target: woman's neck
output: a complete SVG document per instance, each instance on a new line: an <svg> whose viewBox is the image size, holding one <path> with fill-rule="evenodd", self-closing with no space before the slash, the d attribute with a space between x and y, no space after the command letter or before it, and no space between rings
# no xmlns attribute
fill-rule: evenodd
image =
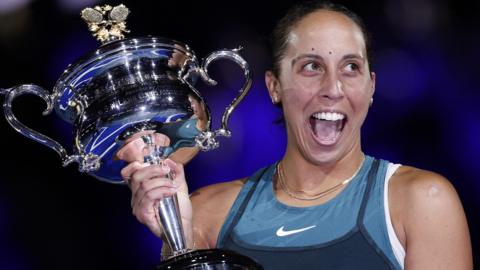
<svg viewBox="0 0 480 270"><path fill-rule="evenodd" d="M317 194L322 191L332 187L353 176L361 166L365 157L359 146L354 148L338 160L335 160L323 163L315 163L310 161L303 157L300 153L292 151L287 151L281 162L283 176L283 180L287 186L291 191L307 195Z"/></svg>

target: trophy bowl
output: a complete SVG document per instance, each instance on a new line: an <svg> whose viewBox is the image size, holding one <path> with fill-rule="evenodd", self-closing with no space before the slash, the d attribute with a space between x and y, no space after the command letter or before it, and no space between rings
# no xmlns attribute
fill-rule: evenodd
<svg viewBox="0 0 480 270"><path fill-rule="evenodd" d="M19 133L52 149L60 155L63 166L76 162L81 171L107 183L124 183L119 171L128 164L115 156L118 151L133 134L148 131L150 135L142 137L149 152L144 157L145 162L158 165L166 156L183 163L191 159L200 150L206 151L218 148L217 136L229 137L231 133L227 126L230 115L249 90L251 85L250 71L247 62L239 55L239 49L214 51L199 63L193 51L185 44L168 38L156 37L124 38L123 33L127 32L125 21L130 11L123 5L114 7L106 6L84 9L81 14L96 38L103 43L99 48L68 67L58 80L51 92L37 85L25 84L6 89L0 89L1 94L5 95L4 112L7 122ZM163 229L166 241L175 257L169 260L167 269L262 269L252 260L236 253L218 250L190 251L186 247L176 195L158 201L158 218ZM235 62L242 68L245 81L237 95L227 107L222 117L220 129L211 130L210 110L193 84L200 79L211 86L217 83L208 76L208 65L219 59L227 59ZM47 107L42 114L49 114L53 111L72 126L73 138L73 154L68 154L64 147L54 140L21 124L12 112L12 103L16 98L26 94L37 95L46 102ZM156 146L150 136L154 132L166 135L171 143L167 146ZM184 268L174 267L180 264Z"/></svg>
<svg viewBox="0 0 480 270"><path fill-rule="evenodd" d="M123 183L119 172L127 163L115 158L115 154L129 136L144 130L153 130L169 137L171 144L166 150L165 157L174 152L180 160L187 160L199 150L210 150L218 147L217 136L230 136L227 123L230 114L247 92L251 83L248 65L238 53L238 50L222 50L211 53L200 66L193 52L187 45L170 39L158 37L143 37L112 41L103 45L95 51L69 66L58 80L51 93L36 85L22 85L3 90L6 96L4 110L8 122L20 133L53 149L60 155L64 166L74 162L79 163L79 170L87 173L100 180L112 183ZM211 122L209 109L200 94L193 86L200 76L208 84L216 84L207 74L208 64L222 57L235 61L243 68L246 81L239 94L226 110L222 119L222 127L214 132L210 130ZM73 155L68 155L65 149L54 140L26 127L17 120L11 109L13 100L23 94L34 94L44 99L47 105L44 115L54 110L63 119L71 124L74 137L73 146ZM176 152L181 149L181 154Z"/></svg>

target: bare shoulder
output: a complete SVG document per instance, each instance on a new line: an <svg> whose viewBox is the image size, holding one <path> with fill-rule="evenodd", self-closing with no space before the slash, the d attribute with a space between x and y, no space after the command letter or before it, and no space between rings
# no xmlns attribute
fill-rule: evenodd
<svg viewBox="0 0 480 270"><path fill-rule="evenodd" d="M243 186L247 178L215 184L201 188L191 194L191 198L193 209L193 221L195 233L197 237L203 240L205 248L214 247L217 240L218 234L235 200Z"/></svg>
<svg viewBox="0 0 480 270"><path fill-rule="evenodd" d="M392 177L390 183L389 190L392 202L397 205L402 206L404 214L413 213L424 210L439 210L443 211L450 210L455 211L460 210L461 205L456 191L452 184L444 177L437 173L408 166L401 166Z"/></svg>
<svg viewBox="0 0 480 270"><path fill-rule="evenodd" d="M402 195L400 198L409 199L404 202L414 202L420 203L427 198L429 198L426 203L431 202L431 199L457 199L458 197L454 188L450 182L443 176L437 173L408 166L401 166L392 177L390 184L390 188L395 194Z"/></svg>
<svg viewBox="0 0 480 270"><path fill-rule="evenodd" d="M191 194L192 203L200 205L216 204L215 201L222 201L229 198L233 197L233 200L237 196L243 186L243 185L247 178L242 178L244 179L240 179L232 181L219 183L203 187L196 191Z"/></svg>
<svg viewBox="0 0 480 270"><path fill-rule="evenodd" d="M471 249L467 222L461 202L454 187L445 177L436 173L407 166L401 166L392 177L389 186L389 203L392 221L398 237L406 250L406 267L413 269L468 269L468 262L471 262Z"/></svg>

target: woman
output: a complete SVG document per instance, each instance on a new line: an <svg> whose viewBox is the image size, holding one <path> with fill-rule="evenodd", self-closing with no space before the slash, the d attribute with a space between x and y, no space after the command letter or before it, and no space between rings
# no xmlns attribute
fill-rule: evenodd
<svg viewBox="0 0 480 270"><path fill-rule="evenodd" d="M273 34L274 68L266 72L265 80L273 103L282 106L287 131L288 141L285 155L279 162L259 171L249 178L205 187L189 196L181 164L168 159L163 166L147 166L142 164L138 149L143 147L138 135L118 153L119 158L132 162L121 172L131 187L133 213L157 235L162 236L155 217L155 201L177 192L188 244L192 248L223 248L236 250L257 260L267 269L396 269L472 269L472 259L468 228L462 206L454 189L444 177L434 173L373 158L362 153L360 130L372 102L375 89L375 74L370 69L367 35L360 18L343 7L328 3L309 3L293 7L278 24ZM173 171L175 178L173 183L164 177L169 171ZM165 139L157 134L157 143L166 144Z"/></svg>

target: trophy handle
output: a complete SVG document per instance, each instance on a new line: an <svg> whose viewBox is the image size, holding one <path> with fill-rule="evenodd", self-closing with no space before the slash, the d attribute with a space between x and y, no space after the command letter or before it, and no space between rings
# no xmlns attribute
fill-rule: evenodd
<svg viewBox="0 0 480 270"><path fill-rule="evenodd" d="M225 49L225 50L214 51L205 58L199 71L202 78L205 82L211 85L215 85L216 81L210 78L208 74L208 66L216 60L225 58L235 62L243 69L244 73L245 81L238 94L227 107L222 116L221 127L214 131L207 131L199 134L196 139L197 145L204 151L212 150L218 147L218 141L216 140L216 136L231 137L231 132L228 127L228 121L231 114L238 105L243 99L250 89L252 82L249 65L240 55L239 51L243 48L241 47L235 49L229 50Z"/></svg>
<svg viewBox="0 0 480 270"><path fill-rule="evenodd" d="M64 148L56 141L42 134L27 127L18 120L13 113L12 108L13 100L19 96L26 94L32 94L42 98L47 103L47 107L42 114L46 115L50 114L53 108L53 97L46 90L39 86L31 84L24 84L26 85L21 85L7 89L1 89L1 94L6 95L3 106L5 116L8 123L18 132L26 137L42 144L52 149L60 155L62 161L62 165L65 166L74 161L79 161L80 157L76 155L69 156Z"/></svg>

